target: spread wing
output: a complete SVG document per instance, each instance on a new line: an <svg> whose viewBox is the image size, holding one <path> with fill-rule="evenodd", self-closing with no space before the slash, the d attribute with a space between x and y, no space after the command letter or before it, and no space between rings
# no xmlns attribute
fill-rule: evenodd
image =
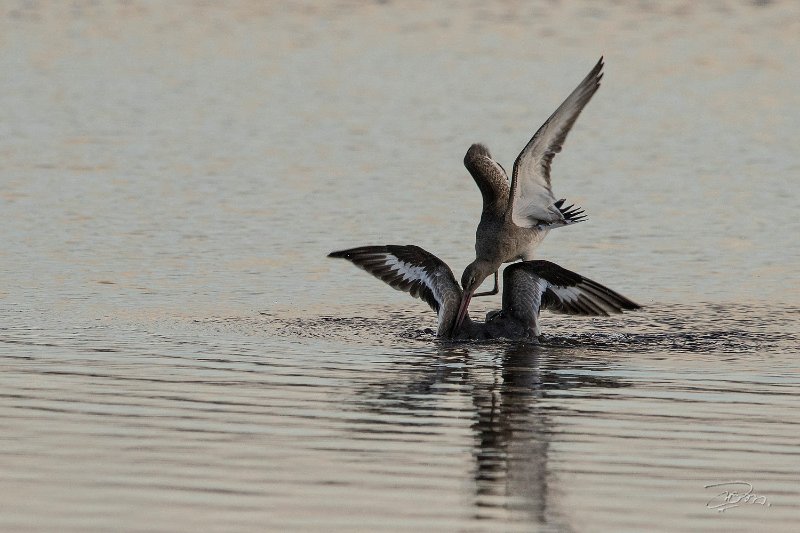
<svg viewBox="0 0 800 533"><path fill-rule="evenodd" d="M467 152L464 158L464 164L476 183L481 192L483 199L483 211L498 211L502 215L508 202L509 189L507 173L500 164L493 160L487 147L481 144L473 144Z"/></svg>
<svg viewBox="0 0 800 533"><path fill-rule="evenodd" d="M419 247L412 245L384 245L380 246L364 246L330 253L328 257L346 259L394 288L408 293L427 302L433 310L437 312L440 332L448 330L456 316L462 292L450 268L436 256Z"/></svg>
<svg viewBox="0 0 800 533"><path fill-rule="evenodd" d="M507 267L504 272L503 310L524 323L536 324L540 309L548 309L558 313L578 315L603 316L628 310L640 309L639 305L618 293L596 282L548 261L536 260L516 263Z"/></svg>
<svg viewBox="0 0 800 533"><path fill-rule="evenodd" d="M533 227L543 222L549 223L564 222L564 213L556 206L551 187L550 170L553 157L562 150L562 146L569 132L582 110L600 86L602 77L603 57L577 87L538 130L517 158L514 164L508 208L514 223L521 227Z"/></svg>

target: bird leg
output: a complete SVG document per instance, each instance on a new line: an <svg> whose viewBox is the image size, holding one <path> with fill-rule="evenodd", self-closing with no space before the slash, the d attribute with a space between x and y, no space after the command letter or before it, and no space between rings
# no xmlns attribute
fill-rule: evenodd
<svg viewBox="0 0 800 533"><path fill-rule="evenodd" d="M473 297L485 296L498 294L499 290L498 281L498 271L495 271L494 276L494 286L492 290L484 292L478 293L473 294Z"/></svg>

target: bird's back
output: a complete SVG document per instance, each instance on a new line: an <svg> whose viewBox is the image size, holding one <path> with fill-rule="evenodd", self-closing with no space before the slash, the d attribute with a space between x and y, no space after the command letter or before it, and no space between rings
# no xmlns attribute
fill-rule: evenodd
<svg viewBox="0 0 800 533"><path fill-rule="evenodd" d="M477 229L475 247L476 257L482 258L494 264L499 268L502 263L512 262L521 259L531 259L535 250L547 234L547 230L540 228L523 228L516 225L509 219L498 218L491 214L487 216L484 212Z"/></svg>

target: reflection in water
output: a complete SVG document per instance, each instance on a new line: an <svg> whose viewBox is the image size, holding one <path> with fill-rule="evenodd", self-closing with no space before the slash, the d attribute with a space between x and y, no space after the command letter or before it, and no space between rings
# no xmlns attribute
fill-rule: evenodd
<svg viewBox="0 0 800 533"><path fill-rule="evenodd" d="M428 352L422 353L386 382L371 383L359 393L370 400L358 404L373 413L392 414L403 411L412 416L429 412L445 400L442 396L463 398L471 406L467 415L475 421L471 425L474 443L472 476L474 480L473 518L478 520L497 519L536 525L559 531L571 531L569 524L561 515L548 487L553 473L548 466L551 437L560 431L553 423L554 409L560 415L569 415L564 409L543 405L549 391L596 387L606 389L628 386L618 378L596 376L604 364L592 361L592 376L584 372L567 372L542 368L541 361L545 357L556 369L574 364L573 355L530 343L502 343L501 355L486 359L486 346L461 344L439 343L435 360L431 360ZM478 358L472 356L472 351L478 352Z"/></svg>
<svg viewBox="0 0 800 533"><path fill-rule="evenodd" d="M554 474L548 467L550 441L553 434L559 432L553 421L553 407L545 407L541 401L549 391L588 387L610 388L624 386L619 379L554 372L541 368L541 358L560 359L557 353L535 345L521 343L507 346L491 383L484 386L476 385L472 395L478 419L474 427L476 434L476 497L477 517L482 519L485 508L502 507L522 514L526 522L554 526L559 531L569 531L570 527L560 515L549 491L549 480ZM567 361L562 359L557 365L566 365Z"/></svg>
<svg viewBox="0 0 800 533"><path fill-rule="evenodd" d="M476 445L475 455L476 459L476 516L484 519L488 509L500 507L523 513L526 521L541 524L557 519L557 513L548 513L548 472L547 467L549 440L551 432L550 420L538 402L545 392L539 362L540 351L535 346L517 345L507 347L499 368L494 370L492 382L483 387L476 386L472 397L478 420L474 426Z"/></svg>

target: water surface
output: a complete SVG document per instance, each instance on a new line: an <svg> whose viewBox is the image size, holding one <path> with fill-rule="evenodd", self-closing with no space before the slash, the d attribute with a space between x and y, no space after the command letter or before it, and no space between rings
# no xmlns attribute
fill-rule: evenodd
<svg viewBox="0 0 800 533"><path fill-rule="evenodd" d="M7 2L0 13L0 95L0 204L4 222L0 227L0 529L11 531L516 531L792 531L800 516L800 381L796 356L800 333L798 156L800 115L799 10L792 2L703 4L527 3L311 3L161 4L135 1L63 4ZM506 169L533 133L603 53L607 62L604 84L580 118L552 169L555 193L585 207L589 221L550 233L540 255L597 280L646 306L642 311L600 320L542 314L543 342L451 344L435 341L433 312L345 263L325 259L330 250L365 244L416 243L443 258L459 274L470 260L481 197L460 162L470 142L485 141ZM765 500L718 512L707 505L727 481L748 481ZM499 299L475 300L475 316L499 305Z"/></svg>

